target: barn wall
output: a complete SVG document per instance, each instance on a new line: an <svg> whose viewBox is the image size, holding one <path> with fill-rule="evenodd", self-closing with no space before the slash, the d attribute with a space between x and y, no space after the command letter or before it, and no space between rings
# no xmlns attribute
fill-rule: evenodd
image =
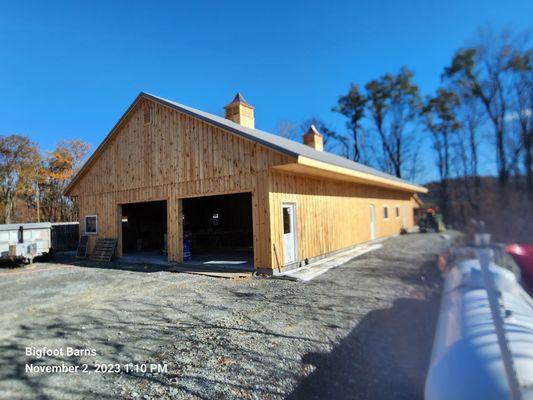
<svg viewBox="0 0 533 400"><path fill-rule="evenodd" d="M295 161L289 157L258 144L146 99L141 99L118 128L117 132L74 186L70 194L79 198L80 216L80 232L84 232L84 215L96 214L98 218L98 236L91 236L89 246L90 251L97 237L119 237L120 205L125 203L166 200L168 209L168 247L170 260L179 261L182 255L181 218L181 198L251 191L254 231L254 263L256 267L275 268L283 261L281 207L284 201L297 203L299 260L309 258L370 240L370 203L376 204L377 234L381 237L399 233L405 217L396 218L394 206L399 205L406 214L408 229L413 227L412 207L416 205L409 193L351 183L314 178L271 171L270 167ZM383 207L389 205L389 220L383 220ZM150 116L150 122L145 124L145 115Z"/></svg>
<svg viewBox="0 0 533 400"><path fill-rule="evenodd" d="M80 231L84 232L83 215L98 214L98 235L90 237L90 250L94 244L97 237L119 237L119 205L123 203L167 200L168 214L168 235L169 259L175 261L181 258L180 198L251 191L254 228L254 263L258 266L269 266L271 262L268 197L268 170L270 166L291 162L290 158L256 143L220 129L177 111L147 100L142 99L118 128L118 132L75 185L70 194L79 197L80 215ZM150 123L144 124L147 112L150 116Z"/></svg>
<svg viewBox="0 0 533 400"><path fill-rule="evenodd" d="M298 250L299 260L317 256L371 240L370 225L370 204L376 204L377 237L385 237L399 233L405 221L408 229L413 229L413 205L410 193L351 183L342 182L276 172L272 172L269 177L271 192L269 198L272 240L272 264L274 268L283 263L282 226L282 202L296 202L296 209L298 232ZM390 215L386 221L383 217L383 205L388 205ZM401 211L400 218L396 217L395 206L400 206Z"/></svg>

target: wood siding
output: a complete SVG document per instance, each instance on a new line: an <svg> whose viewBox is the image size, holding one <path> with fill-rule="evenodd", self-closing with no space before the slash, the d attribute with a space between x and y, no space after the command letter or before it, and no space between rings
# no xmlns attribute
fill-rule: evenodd
<svg viewBox="0 0 533 400"><path fill-rule="evenodd" d="M396 191L365 185L316 178L277 172L272 172L269 177L270 192L269 199L271 221L272 261L273 268L277 268L283 261L282 220L282 203L287 202L296 204L298 255L300 261L371 240L370 227L370 204L374 204L376 208L377 238L398 234L404 223L404 217L408 229L413 229L413 207L416 203L411 201L412 194L406 192ZM388 219L384 219L383 208L387 204L389 212ZM400 206L401 213L399 218L396 217L395 206Z"/></svg>
<svg viewBox="0 0 533 400"><path fill-rule="evenodd" d="M181 238L181 198L243 192L252 192L252 202L254 246L254 265L269 267L271 260L268 197L268 171L270 166L292 162L292 159L255 142L248 140L177 111L142 98L122 123L103 150L72 188L71 195L78 197L80 210L80 231L84 230L83 215L94 214L98 215L98 234L90 237L90 250L94 244L96 237L119 237L120 205L127 203L166 200L168 213L168 242L169 260L179 261L182 255ZM149 123L145 124L145 114L149 115Z"/></svg>
<svg viewBox="0 0 533 400"><path fill-rule="evenodd" d="M252 193L254 264L256 268L276 269L283 265L282 226L282 202L296 203L298 255L300 261L370 240L370 204L375 204L377 221L377 238L399 233L404 223L410 230L413 226L413 209L417 204L412 198L412 193L320 177L314 177L275 171L271 167L295 163L295 159L148 99L141 98L119 125L109 139L72 187L70 195L78 197L80 212L80 232L84 232L84 215L98 216L98 234L90 236L89 251L93 247L97 237L112 237L120 239L121 205L129 203L167 200L168 260L180 262L182 258L182 198L245 192ZM389 219L383 219L383 205L389 206ZM396 205L401 209L400 218L396 217Z"/></svg>

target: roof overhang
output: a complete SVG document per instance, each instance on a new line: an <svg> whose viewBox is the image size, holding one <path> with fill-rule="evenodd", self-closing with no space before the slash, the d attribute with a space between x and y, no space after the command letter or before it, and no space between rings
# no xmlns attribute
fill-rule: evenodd
<svg viewBox="0 0 533 400"><path fill-rule="evenodd" d="M271 169L292 173L322 178L338 180L363 184L414 193L427 193L427 188L402 181L390 179L371 174L334 165L299 155L295 163L290 163L272 167Z"/></svg>

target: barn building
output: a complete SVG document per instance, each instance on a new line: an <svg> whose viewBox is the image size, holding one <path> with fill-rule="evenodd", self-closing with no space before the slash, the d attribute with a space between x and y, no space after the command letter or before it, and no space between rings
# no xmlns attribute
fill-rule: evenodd
<svg viewBox="0 0 533 400"><path fill-rule="evenodd" d="M312 125L300 143L255 129L254 108L239 94L226 106L224 118L146 93L140 93L115 126L67 187L66 194L77 199L80 213L80 234L89 236L89 253L97 238L116 238L118 242L116 252L118 257L128 254L164 254L170 262L183 263L184 238L192 251L192 259L204 264L241 265L268 273L273 273L354 245L399 233L403 229L413 229L413 209L419 206L417 193L425 193L427 189L325 151L322 136Z"/></svg>

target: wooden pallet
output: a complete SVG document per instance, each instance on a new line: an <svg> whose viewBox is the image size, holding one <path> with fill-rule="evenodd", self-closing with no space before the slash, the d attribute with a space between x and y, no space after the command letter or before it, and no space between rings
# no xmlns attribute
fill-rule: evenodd
<svg viewBox="0 0 533 400"><path fill-rule="evenodd" d="M92 253L89 258L89 259L93 261L104 262L110 262L114 254L116 247L117 243L117 239L111 238L102 238L97 240Z"/></svg>

